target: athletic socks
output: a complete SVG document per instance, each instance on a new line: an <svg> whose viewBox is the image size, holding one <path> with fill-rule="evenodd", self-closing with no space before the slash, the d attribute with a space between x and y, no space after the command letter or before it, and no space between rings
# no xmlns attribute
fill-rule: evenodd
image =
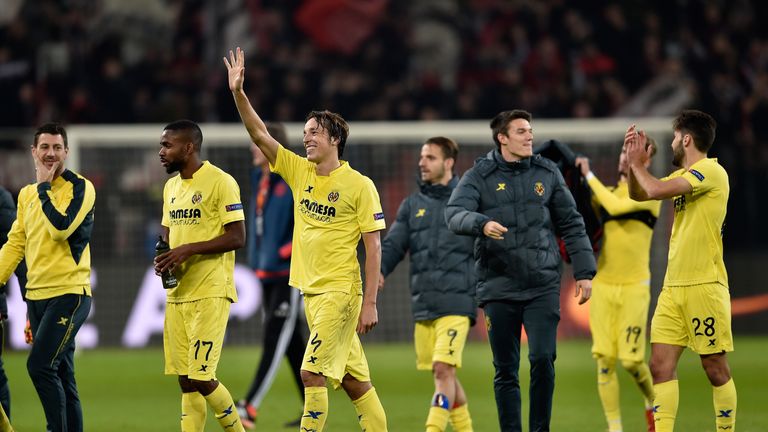
<svg viewBox="0 0 768 432"><path fill-rule="evenodd" d="M597 374L598 392L609 428L609 432L618 432L622 431L622 427L620 407L620 398L619 383L615 367L615 360L602 357L597 358Z"/></svg>
<svg viewBox="0 0 768 432"><path fill-rule="evenodd" d="M468 409L468 404L464 404L458 407L454 405L454 407L450 412L450 422L455 432L473 432L472 422L469 410Z"/></svg>
<svg viewBox="0 0 768 432"><path fill-rule="evenodd" d="M358 418L360 424L361 430L368 432L385 432L388 430L385 412L374 387L373 387L357 400L352 401L354 405Z"/></svg>
<svg viewBox="0 0 768 432"><path fill-rule="evenodd" d="M679 393L678 380L672 380L654 385L655 398L653 404L654 415L656 432L673 432L674 426L679 400Z"/></svg>
<svg viewBox="0 0 768 432"><path fill-rule="evenodd" d="M718 387L713 386L713 400L716 418L716 431L727 431L731 432L735 430L735 425L737 406L737 394L735 385L732 378L726 383Z"/></svg>
<svg viewBox="0 0 768 432"><path fill-rule="evenodd" d="M218 422L225 431L244 432L243 426L240 420L239 415L231 395L223 384L220 381L215 390L208 395L204 397L210 407L213 411Z"/></svg>
<svg viewBox="0 0 768 432"><path fill-rule="evenodd" d="M435 393L432 399L426 423L426 432L443 432L447 427L450 415L449 410L451 403L444 393Z"/></svg>
<svg viewBox="0 0 768 432"><path fill-rule="evenodd" d="M320 432L323 430L328 411L328 389L324 387L305 387L304 392L305 396L304 413L301 419L301 425L300 430L305 431L313 431Z"/></svg>
<svg viewBox="0 0 768 432"><path fill-rule="evenodd" d="M206 400L199 392L195 391L182 393L181 406L182 411L181 416L181 432L203 432L207 414Z"/></svg>
<svg viewBox="0 0 768 432"><path fill-rule="evenodd" d="M644 396L646 403L650 405L654 398L653 382L649 367L646 362L640 362L626 368L635 381Z"/></svg>

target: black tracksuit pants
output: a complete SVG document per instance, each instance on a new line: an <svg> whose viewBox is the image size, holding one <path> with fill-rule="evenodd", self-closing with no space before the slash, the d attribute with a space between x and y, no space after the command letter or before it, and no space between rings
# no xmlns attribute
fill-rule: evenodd
<svg viewBox="0 0 768 432"><path fill-rule="evenodd" d="M521 397L519 381L520 348L521 328L524 327L528 338L529 352L529 361L531 366L529 428L531 432L549 432L555 379L556 337L560 314L560 299L558 291L524 301L493 301L485 303L483 307L489 328L489 340L493 353L493 360L495 368L494 389L501 432L521 432Z"/></svg>
<svg viewBox="0 0 768 432"><path fill-rule="evenodd" d="M303 399L303 385L300 375L300 371L306 344L302 329L302 322L299 318L302 311L300 291L289 286L287 278L263 282L264 332L263 349L262 356L252 383L244 399L253 406L258 407L268 391L278 371L283 358L287 358L292 371L292 375Z"/></svg>
<svg viewBox="0 0 768 432"><path fill-rule="evenodd" d="M91 296L72 294L66 294L56 297L43 300L27 300L28 315L34 339L27 362L27 369L42 404L49 430L53 432L83 432L83 423L82 410L75 380L74 365L75 336L89 314L91 303Z"/></svg>

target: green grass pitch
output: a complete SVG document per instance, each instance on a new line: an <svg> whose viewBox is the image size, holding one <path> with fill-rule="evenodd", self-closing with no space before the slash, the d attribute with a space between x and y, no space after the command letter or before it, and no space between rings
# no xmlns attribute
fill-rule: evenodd
<svg viewBox="0 0 768 432"><path fill-rule="evenodd" d="M77 375L83 407L85 431L179 431L180 399L178 385L173 377L164 376L162 351L156 348L143 350L103 349L81 352L76 360ZM430 374L415 370L413 349L410 344L365 344L375 384L387 414L390 432L422 430L433 388ZM605 424L596 390L595 366L590 354L590 343L582 340L560 342L558 346L557 374L552 423L552 431L604 431ZM736 351L728 356L739 395L737 427L740 432L768 431L768 376L766 358L768 338L736 337ZM468 396L475 428L477 432L498 430L492 386L493 372L490 349L485 343L469 343L459 375ZM681 360L679 370L681 398L676 431L714 431L711 389L695 355L687 350ZM19 432L44 430L43 412L25 369L26 352L6 352L4 356L5 368L9 376L12 398L12 422ZM298 417L302 408L298 393L288 374L286 363L261 408L256 431L281 431L283 422ZM218 371L219 378L237 399L245 392L255 371L259 349L244 347L226 347ZM641 397L626 373L621 373L622 412L625 431L645 431ZM343 391L331 391L327 431L359 431L354 410ZM527 406L528 368L525 348L521 369L524 430L527 430ZM206 431L221 430L209 412Z"/></svg>

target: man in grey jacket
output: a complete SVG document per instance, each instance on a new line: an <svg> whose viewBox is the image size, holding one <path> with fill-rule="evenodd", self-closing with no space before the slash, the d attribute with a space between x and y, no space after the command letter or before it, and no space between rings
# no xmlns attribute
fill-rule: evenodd
<svg viewBox="0 0 768 432"><path fill-rule="evenodd" d="M384 277L390 274L404 257L410 251L412 307L415 324L414 339L418 369L433 371L435 387L426 424L426 432L443 432L450 421L455 432L472 432L472 425L465 393L456 375L456 369L461 366L463 349L470 327L476 319L475 280L472 237L455 235L446 225L444 214L447 202L459 179L452 174L459 146L447 137L432 137L422 146L419 161L420 178L419 191L407 197L401 204L395 221L382 243L382 258L380 290L383 286Z"/></svg>
<svg viewBox="0 0 768 432"><path fill-rule="evenodd" d="M497 149L480 158L461 180L453 192L446 209L448 227L456 233L475 236L475 253L477 276L477 301L484 311L495 368L494 388L501 431L510 432L521 431L521 404L519 378L521 328L525 327L528 339L531 370L529 428L535 432L549 431L554 387L554 368L557 328L560 317L560 283L562 264L555 236L560 236L572 261L579 305L585 303L591 295L591 280L596 272L596 263L582 218L558 168L554 163L532 153L533 135L530 113L522 110L500 112L490 124Z"/></svg>

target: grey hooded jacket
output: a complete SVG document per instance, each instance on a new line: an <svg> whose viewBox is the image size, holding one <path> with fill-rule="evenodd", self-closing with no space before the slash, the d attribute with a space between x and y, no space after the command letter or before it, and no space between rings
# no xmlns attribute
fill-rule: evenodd
<svg viewBox="0 0 768 432"><path fill-rule="evenodd" d="M396 219L382 243L382 260L381 271L384 276L390 274L404 257L406 252L410 252L410 265L412 304L412 311L415 321L429 320L449 315L468 316L473 324L476 316L474 259L472 254L474 238L457 235L448 229L444 215L445 207L452 191L458 183L458 178L454 176L447 186L439 185L420 184L420 191L408 196L400 205Z"/></svg>

